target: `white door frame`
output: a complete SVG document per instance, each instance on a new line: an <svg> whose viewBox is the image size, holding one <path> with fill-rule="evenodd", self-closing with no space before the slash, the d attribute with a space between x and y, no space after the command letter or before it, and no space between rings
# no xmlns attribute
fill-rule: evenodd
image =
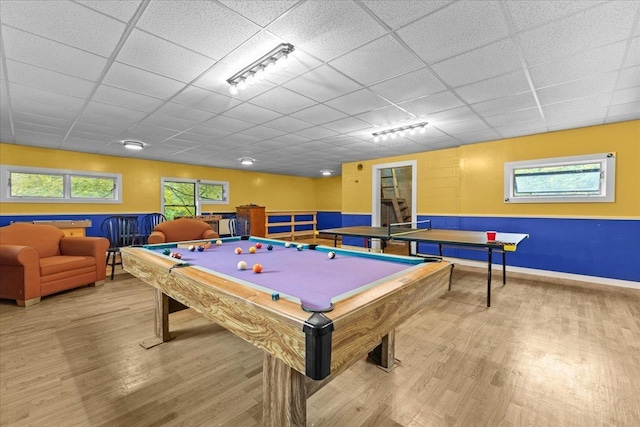
<svg viewBox="0 0 640 427"><path fill-rule="evenodd" d="M412 170L411 213L411 221L415 224L417 220L417 160L404 161L382 164L372 165L372 207L371 226L380 226L381 182L381 169L404 167L410 166ZM379 240L372 239L371 248L379 251L380 247ZM412 243L412 251L415 251L415 243Z"/></svg>

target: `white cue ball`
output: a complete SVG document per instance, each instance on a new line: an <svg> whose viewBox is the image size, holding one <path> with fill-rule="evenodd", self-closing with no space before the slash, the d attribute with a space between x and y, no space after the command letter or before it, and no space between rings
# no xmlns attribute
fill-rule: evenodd
<svg viewBox="0 0 640 427"><path fill-rule="evenodd" d="M246 270L247 268L247 263L244 261L239 261L237 265L237 269L240 270Z"/></svg>
<svg viewBox="0 0 640 427"><path fill-rule="evenodd" d="M285 242L284 246L287 248L289 248L291 245L291 243L289 242Z"/></svg>
<svg viewBox="0 0 640 427"><path fill-rule="evenodd" d="M327 253L327 255L329 259L334 259L336 256L335 252L331 251Z"/></svg>

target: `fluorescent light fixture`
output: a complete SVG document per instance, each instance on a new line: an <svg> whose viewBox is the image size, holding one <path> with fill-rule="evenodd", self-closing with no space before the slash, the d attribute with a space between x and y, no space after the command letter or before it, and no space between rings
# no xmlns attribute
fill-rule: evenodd
<svg viewBox="0 0 640 427"><path fill-rule="evenodd" d="M325 169L320 171L323 176L330 176L332 174L332 170Z"/></svg>
<svg viewBox="0 0 640 427"><path fill-rule="evenodd" d="M255 161L255 159L247 157L242 157L244 158L240 158L239 160L242 165L252 165Z"/></svg>
<svg viewBox="0 0 640 427"><path fill-rule="evenodd" d="M227 82L230 86L229 90L232 95L237 94L237 90L244 90L248 84L250 85L254 84L256 80L262 80L265 70L270 73L276 72L276 61L281 68L285 68L290 59L288 55L294 51L294 46L288 43L282 43L257 60L248 65L228 79Z"/></svg>
<svg viewBox="0 0 640 427"><path fill-rule="evenodd" d="M404 137L408 131L410 135L415 135L417 129L421 133L425 133L426 131L427 122L422 122L416 124L390 129L384 131L372 133L375 142L377 142L381 139L385 142L389 136L394 140L397 136Z"/></svg>
<svg viewBox="0 0 640 427"><path fill-rule="evenodd" d="M123 140L122 142L125 148L133 150L142 150L144 147L144 143L140 141L130 140Z"/></svg>

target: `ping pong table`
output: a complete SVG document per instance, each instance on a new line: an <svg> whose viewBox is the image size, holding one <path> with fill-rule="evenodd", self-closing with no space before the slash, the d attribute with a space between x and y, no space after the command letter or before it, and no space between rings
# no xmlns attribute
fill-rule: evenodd
<svg viewBox="0 0 640 427"><path fill-rule="evenodd" d="M487 307L491 306L492 257L494 252L502 252L503 280L503 286L506 285L506 252L514 252L520 242L529 237L529 234L507 233L498 232L495 241L487 241L486 232L442 229L420 228L410 228L400 225L393 225L384 227L362 226L354 226L320 230L322 234L334 235L334 246L337 246L337 240L339 236L364 237L369 244L372 239L379 239L382 243L382 252L390 240L408 242L409 255L424 256L418 253L412 254L410 242L438 244L439 248L439 256L441 260L443 246L456 247L464 247L468 249L477 249L486 250L488 254ZM452 288L450 282L448 290Z"/></svg>

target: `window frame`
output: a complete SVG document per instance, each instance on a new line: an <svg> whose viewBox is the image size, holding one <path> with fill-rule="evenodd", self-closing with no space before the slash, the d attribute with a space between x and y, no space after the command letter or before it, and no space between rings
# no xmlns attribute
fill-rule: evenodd
<svg viewBox="0 0 640 427"><path fill-rule="evenodd" d="M4 203L58 203L67 204L71 203L76 204L122 204L122 174L116 173L84 171L64 169L43 168L7 165L2 164L0 167L0 201ZM63 197L19 197L11 196L11 186L10 179L11 173L33 174L36 175L57 175L63 177ZM113 199L99 198L75 198L71 196L71 177L94 178L101 178L113 180L115 187Z"/></svg>
<svg viewBox="0 0 640 427"><path fill-rule="evenodd" d="M508 204L517 203L608 203L615 202L615 177L616 157L615 153L600 153L596 154L553 158L511 162L504 163L504 203ZM515 196L515 171L524 168L538 168L577 165L587 163L600 163L600 194L588 195L566 195L552 196L548 195L534 196Z"/></svg>
<svg viewBox="0 0 640 427"><path fill-rule="evenodd" d="M202 215L202 205L216 205L228 204L230 196L229 183L228 181L220 181L196 179L175 178L167 177L161 177L160 187L162 204L161 209L164 214L166 202L164 195L165 184L168 182L176 182L194 184L195 198L195 205L196 211L195 215ZM223 200L218 201L206 199L200 199L199 192L199 188L200 184L209 185L223 185Z"/></svg>

